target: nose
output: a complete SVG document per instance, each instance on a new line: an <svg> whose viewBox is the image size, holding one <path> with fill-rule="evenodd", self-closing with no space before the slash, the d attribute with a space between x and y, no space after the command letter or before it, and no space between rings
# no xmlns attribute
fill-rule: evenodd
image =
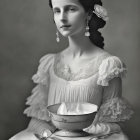
<svg viewBox="0 0 140 140"><path fill-rule="evenodd" d="M60 19L63 23L64 22L67 20L67 16L65 11L62 11L60 15Z"/></svg>

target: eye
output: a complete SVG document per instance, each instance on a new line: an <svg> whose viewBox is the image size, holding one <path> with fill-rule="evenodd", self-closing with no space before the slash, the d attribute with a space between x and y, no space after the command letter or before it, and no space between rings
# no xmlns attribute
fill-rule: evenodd
<svg viewBox="0 0 140 140"><path fill-rule="evenodd" d="M73 8L69 8L70 11L75 11L77 9Z"/></svg>
<svg viewBox="0 0 140 140"><path fill-rule="evenodd" d="M55 14L60 13L60 10L58 9L54 9L53 12Z"/></svg>
<svg viewBox="0 0 140 140"><path fill-rule="evenodd" d="M59 10L55 10L54 13L57 14L55 13L60 13L60 11Z"/></svg>
<svg viewBox="0 0 140 140"><path fill-rule="evenodd" d="M74 7L69 7L69 9L68 10L72 12L75 12L76 10L76 8Z"/></svg>

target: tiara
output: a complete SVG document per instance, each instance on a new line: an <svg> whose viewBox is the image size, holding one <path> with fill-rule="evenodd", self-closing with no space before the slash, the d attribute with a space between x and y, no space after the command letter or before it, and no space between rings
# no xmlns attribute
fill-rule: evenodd
<svg viewBox="0 0 140 140"><path fill-rule="evenodd" d="M94 9L93 13L95 13L98 17L104 19L102 20L107 21L109 19L107 11L103 6L96 4L94 5Z"/></svg>

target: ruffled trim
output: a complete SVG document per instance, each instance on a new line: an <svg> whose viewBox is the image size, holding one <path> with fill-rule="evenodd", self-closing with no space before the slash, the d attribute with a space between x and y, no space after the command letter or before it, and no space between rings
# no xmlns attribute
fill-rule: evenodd
<svg viewBox="0 0 140 140"><path fill-rule="evenodd" d="M37 85L32 91L32 95L27 98L27 100L26 105L30 105L29 107L25 109L24 114L25 114L29 117L34 117L39 119L48 121L50 120L49 116L49 112L47 110L47 103L46 105L45 100L46 98L44 97L48 95L44 95L45 93L43 91L43 87L41 85Z"/></svg>
<svg viewBox="0 0 140 140"><path fill-rule="evenodd" d="M49 81L49 69L52 63L52 57L55 55L51 54L48 54L46 55L40 59L40 62L37 73L34 76L33 74L32 81L33 79L34 83L37 83L36 87L32 90L32 95L27 98L27 100L26 104L30 106L26 109L25 108L24 114L25 114L29 117L34 117L39 119L48 121L50 120L49 113L47 110L47 96Z"/></svg>
<svg viewBox="0 0 140 140"><path fill-rule="evenodd" d="M37 73L33 75L32 79L34 82L35 83L40 83L44 85L47 83L48 79L48 75L49 74L45 73L38 71Z"/></svg>
<svg viewBox="0 0 140 140"><path fill-rule="evenodd" d="M125 77L127 70L125 64L123 63L122 62L118 57L114 56L111 56L109 57L104 60L103 61L99 68L99 76L97 82L98 85L107 86L109 85L109 81L114 78L117 77L121 77L119 78Z"/></svg>
<svg viewBox="0 0 140 140"><path fill-rule="evenodd" d="M41 103L45 104L43 90L42 88L44 87L41 88L41 85L38 85L34 87L32 91L32 95L27 98L26 106L27 105L33 105Z"/></svg>
<svg viewBox="0 0 140 140"><path fill-rule="evenodd" d="M134 112L133 111L129 103L123 98L115 97L117 98L110 99L105 102L100 108L98 114L99 118L98 119L99 122L117 122L129 120Z"/></svg>
<svg viewBox="0 0 140 140"><path fill-rule="evenodd" d="M47 106L46 106L42 104L38 104L31 106L26 109L25 108L24 114L25 114L29 117L34 117L39 119L42 120L50 121L49 112L47 110Z"/></svg>

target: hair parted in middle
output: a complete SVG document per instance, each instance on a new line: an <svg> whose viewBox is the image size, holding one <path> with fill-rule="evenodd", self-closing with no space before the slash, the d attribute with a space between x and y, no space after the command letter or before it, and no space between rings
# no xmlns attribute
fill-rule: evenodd
<svg viewBox="0 0 140 140"><path fill-rule="evenodd" d="M97 4L102 6L102 1L100 0L78 0L83 7L86 13L87 11L91 17L90 21L89 22L89 29L90 35L89 37L92 43L98 47L103 49L104 47L104 38L103 38L101 33L98 31L99 29L104 27L106 23L106 21L105 21L101 18L99 18L94 12L93 14L94 8L94 6ZM52 9L52 4L51 0L49 0L49 5Z"/></svg>

